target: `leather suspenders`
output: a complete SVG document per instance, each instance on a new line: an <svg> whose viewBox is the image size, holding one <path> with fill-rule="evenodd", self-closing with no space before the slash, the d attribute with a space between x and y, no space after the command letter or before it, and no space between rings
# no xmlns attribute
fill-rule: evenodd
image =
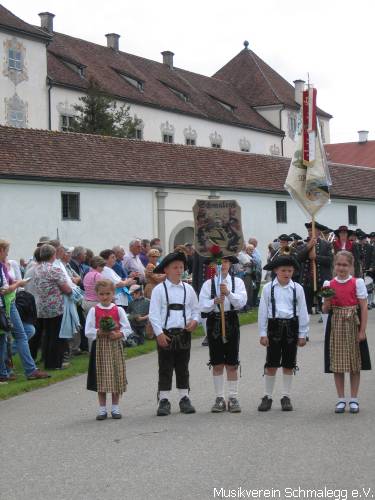
<svg viewBox="0 0 375 500"><path fill-rule="evenodd" d="M165 292L167 305L167 312L164 325L164 329L167 329L167 325L171 310L181 310L183 314L185 328L187 323L186 318L186 306L185 308L186 300L186 288L184 283L182 283L184 291L184 293L183 304L170 304L169 302L169 298L167 288L165 282L163 282L163 284Z"/></svg>
<svg viewBox="0 0 375 500"><path fill-rule="evenodd" d="M276 304L274 294L274 286L272 283L271 290L271 300L272 314L272 318L275 319L276 317ZM294 283L293 292L293 311L294 317L297 317L297 306L296 287Z"/></svg>

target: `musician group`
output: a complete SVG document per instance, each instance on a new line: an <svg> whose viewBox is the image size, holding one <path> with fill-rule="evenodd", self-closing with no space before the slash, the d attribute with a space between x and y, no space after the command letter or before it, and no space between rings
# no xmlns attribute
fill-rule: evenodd
<svg viewBox="0 0 375 500"><path fill-rule="evenodd" d="M373 280L375 267L375 233L368 235L360 230L353 232L344 225L333 231L318 223L306 223L308 237L304 240L298 234L282 235L270 245L270 255L265 269L269 274L269 279L263 288L259 308L258 320L260 344L265 347L264 380L264 394L257 409L263 413L271 410L277 370L282 372L282 390L280 402L282 411L292 411L291 390L293 376L297 370L297 350L308 341L309 317L314 308L328 315L324 354L326 373L333 373L338 397L334 413L345 413L347 405L350 413L359 413L358 395L360 371L371 369L366 333L368 309L373 306L372 297L367 301L370 281L366 285L364 278ZM215 264L211 277L202 283L199 292L181 279L187 264L186 255L176 252L166 256L155 271L166 274L166 280L154 289L151 299L149 318L155 334L158 348L159 375L157 416L165 416L171 413L172 376L175 371L180 411L187 414L196 413L190 398L189 369L191 333L203 320L206 324L209 353L209 366L212 370L215 399L211 408L212 413L241 413L238 391L240 329L238 313L248 304L244 280L234 276L233 266L239 262L236 256L222 257L220 274ZM316 290L330 288L334 295L317 301ZM350 396L348 402L345 397L345 372L350 374Z"/></svg>

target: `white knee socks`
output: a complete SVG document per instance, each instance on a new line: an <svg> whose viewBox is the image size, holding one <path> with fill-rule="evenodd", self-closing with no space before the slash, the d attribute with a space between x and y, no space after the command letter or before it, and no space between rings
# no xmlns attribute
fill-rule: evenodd
<svg viewBox="0 0 375 500"><path fill-rule="evenodd" d="M224 398L224 378L223 374L221 375L215 375L213 376L214 388L216 397L219 397Z"/></svg>
<svg viewBox="0 0 375 500"><path fill-rule="evenodd" d="M282 396L285 396L290 397L290 393L291 389L293 375L291 375L283 373L283 383Z"/></svg>
<svg viewBox="0 0 375 500"><path fill-rule="evenodd" d="M264 375L265 383L265 395L272 399L272 396L274 388L276 377L274 376Z"/></svg>
<svg viewBox="0 0 375 500"><path fill-rule="evenodd" d="M238 380L229 380L227 381L228 391L228 398L237 398L238 396Z"/></svg>

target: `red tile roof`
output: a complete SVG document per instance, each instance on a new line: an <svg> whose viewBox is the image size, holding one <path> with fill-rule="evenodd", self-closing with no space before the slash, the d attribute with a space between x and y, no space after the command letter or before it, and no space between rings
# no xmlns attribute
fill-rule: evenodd
<svg viewBox="0 0 375 500"><path fill-rule="evenodd" d="M13 32L18 32L36 38L42 39L46 41L52 37L48 33L25 22L16 16L2 5L0 3L0 28Z"/></svg>
<svg viewBox="0 0 375 500"><path fill-rule="evenodd" d="M326 152L330 162L337 163L341 163L349 165L362 166L375 168L375 141L368 141L364 143L355 142L345 143L329 144L325 145Z"/></svg>
<svg viewBox="0 0 375 500"><path fill-rule="evenodd" d="M283 186L290 163L289 159L281 157L240 153L224 150L123 139L83 134L56 132L28 129L21 129L0 126L0 179L31 179L49 181L97 183L202 189L214 189L236 191L274 193L286 193ZM332 197L374 200L375 186L375 169L337 165L332 165L330 169L333 182Z"/></svg>
<svg viewBox="0 0 375 500"><path fill-rule="evenodd" d="M218 79L207 77L176 68L171 70L167 65L120 51L116 52L110 48L58 33L54 33L52 42L48 45L48 75L54 83L86 89L90 78L94 78L102 89L108 93L130 102L152 106L216 121L257 129L280 135L285 134L274 126L248 105L233 85ZM127 82L120 74L125 74L144 83L144 90L140 91ZM85 67L85 78L81 77L65 63L73 61ZM187 102L174 94L169 88L175 89L188 96ZM234 107L233 112L224 108L218 101L218 99Z"/></svg>
<svg viewBox="0 0 375 500"><path fill-rule="evenodd" d="M295 91L293 86L274 70L252 51L245 48L215 74L213 78L218 78L231 83L240 91L242 97L253 107L283 104L291 108L299 108L299 106L295 101ZM330 118L332 116L320 109L318 114Z"/></svg>

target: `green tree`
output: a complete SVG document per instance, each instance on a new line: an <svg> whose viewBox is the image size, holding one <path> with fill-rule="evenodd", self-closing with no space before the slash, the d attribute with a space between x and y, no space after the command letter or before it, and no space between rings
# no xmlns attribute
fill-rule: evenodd
<svg viewBox="0 0 375 500"><path fill-rule="evenodd" d="M70 129L75 132L113 136L119 137L136 138L136 127L142 121L130 115L130 106L124 104L119 106L114 99L102 92L95 82L91 79L86 95L79 98L80 103L74 106L77 115L72 120Z"/></svg>

